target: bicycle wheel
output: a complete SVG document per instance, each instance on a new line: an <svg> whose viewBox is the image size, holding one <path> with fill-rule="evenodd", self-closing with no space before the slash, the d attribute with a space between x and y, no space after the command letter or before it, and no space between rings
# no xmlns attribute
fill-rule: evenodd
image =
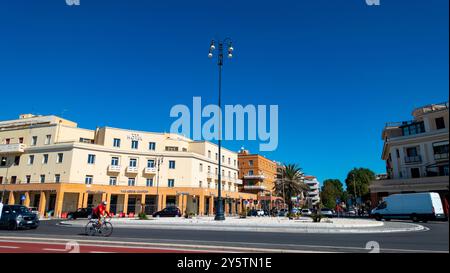
<svg viewBox="0 0 450 273"><path fill-rule="evenodd" d="M111 223L107 222L105 222L102 226L99 231L99 234L105 237L109 237L112 233L113 231L113 227Z"/></svg>
<svg viewBox="0 0 450 273"><path fill-rule="evenodd" d="M96 227L97 223L94 221L89 221L85 227L85 234L89 236L91 236L95 235L96 231Z"/></svg>

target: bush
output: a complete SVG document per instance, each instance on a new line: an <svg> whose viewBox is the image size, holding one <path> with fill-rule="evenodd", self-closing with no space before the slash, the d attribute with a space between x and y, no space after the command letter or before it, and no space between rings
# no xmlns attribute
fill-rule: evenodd
<svg viewBox="0 0 450 273"><path fill-rule="evenodd" d="M185 212L184 216L186 219L193 218L195 215L195 213L191 212Z"/></svg>
<svg viewBox="0 0 450 273"><path fill-rule="evenodd" d="M146 214L144 213L139 213L138 216L139 219L142 220L148 220L148 218Z"/></svg>

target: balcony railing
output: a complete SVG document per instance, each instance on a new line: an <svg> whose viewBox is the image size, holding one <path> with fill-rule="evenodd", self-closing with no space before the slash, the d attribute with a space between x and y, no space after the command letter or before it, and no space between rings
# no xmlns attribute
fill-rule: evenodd
<svg viewBox="0 0 450 273"><path fill-rule="evenodd" d="M128 166L126 170L127 173L136 173L138 172L138 168L137 167L129 166Z"/></svg>
<svg viewBox="0 0 450 273"><path fill-rule="evenodd" d="M449 157L449 153L436 153L438 154L434 154L435 161L436 160L448 159Z"/></svg>
<svg viewBox="0 0 450 273"><path fill-rule="evenodd" d="M244 185L244 189L249 190L265 190L266 188L265 186L261 185Z"/></svg>
<svg viewBox="0 0 450 273"><path fill-rule="evenodd" d="M263 175L244 175L244 179L249 179L264 180L265 178L265 176Z"/></svg>
<svg viewBox="0 0 450 273"><path fill-rule="evenodd" d="M405 159L405 163L409 164L412 163L418 163L422 162L422 160L421 156L406 156Z"/></svg>
<svg viewBox="0 0 450 273"><path fill-rule="evenodd" d="M157 170L157 168L153 167L146 167L144 170L144 174L156 174Z"/></svg>
<svg viewBox="0 0 450 273"><path fill-rule="evenodd" d="M0 144L0 154L8 154L23 153L25 148L26 148L26 145L21 143L16 143L18 144Z"/></svg>
<svg viewBox="0 0 450 273"><path fill-rule="evenodd" d="M108 172L113 172L117 173L120 172L121 168L121 166L119 165L109 165L108 168Z"/></svg>

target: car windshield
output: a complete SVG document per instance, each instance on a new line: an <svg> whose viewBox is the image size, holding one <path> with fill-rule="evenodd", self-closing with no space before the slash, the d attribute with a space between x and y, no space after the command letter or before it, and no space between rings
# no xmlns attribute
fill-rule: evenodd
<svg viewBox="0 0 450 273"><path fill-rule="evenodd" d="M29 213L29 210L24 206L11 206L11 210L17 213Z"/></svg>

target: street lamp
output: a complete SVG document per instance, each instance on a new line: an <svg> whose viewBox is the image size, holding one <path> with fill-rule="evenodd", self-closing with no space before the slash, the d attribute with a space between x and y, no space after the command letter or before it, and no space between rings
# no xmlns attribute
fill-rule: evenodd
<svg viewBox="0 0 450 273"><path fill-rule="evenodd" d="M156 211L158 211L159 203L159 184L160 176L159 178L160 167L162 164L164 160L164 157L162 156L160 156L156 158L156 163L155 161L157 168L157 183L156 200ZM161 209L163 209L162 207Z"/></svg>
<svg viewBox="0 0 450 273"><path fill-rule="evenodd" d="M220 110L219 117L220 118L218 132L219 130L218 145L218 201L217 199L218 204L215 217L215 220L225 220L223 208L221 190L222 190L221 171L221 162L222 158L221 153L221 140L222 136L221 127L222 120L221 109L221 84L224 49L224 43L227 47L227 54L228 58L232 58L234 49L232 45L232 42L230 38L225 38L227 39L217 41L217 54L218 60L217 64L219 69L219 74L218 97L218 106ZM212 58L216 49L216 42L212 39L210 46L208 56L210 58Z"/></svg>

